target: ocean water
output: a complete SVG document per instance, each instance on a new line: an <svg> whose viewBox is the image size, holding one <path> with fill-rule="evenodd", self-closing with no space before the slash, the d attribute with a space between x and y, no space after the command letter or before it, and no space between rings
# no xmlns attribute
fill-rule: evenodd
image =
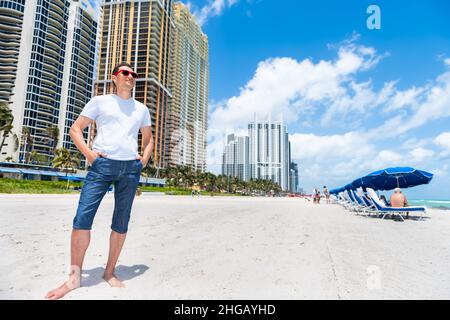
<svg viewBox="0 0 450 320"><path fill-rule="evenodd" d="M412 199L407 202L411 205L421 205L426 206L432 208L436 208L441 209L450 210L450 200L438 200L420 199Z"/></svg>

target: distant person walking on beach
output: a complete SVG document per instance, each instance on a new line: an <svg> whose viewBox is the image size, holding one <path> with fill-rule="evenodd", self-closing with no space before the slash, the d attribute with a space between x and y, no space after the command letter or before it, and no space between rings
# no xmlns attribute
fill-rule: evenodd
<svg viewBox="0 0 450 320"><path fill-rule="evenodd" d="M328 189L327 186L323 186L323 192L325 196L326 200L326 203L329 204L330 202L330 194Z"/></svg>
<svg viewBox="0 0 450 320"><path fill-rule="evenodd" d="M115 207L112 219L109 254L108 260L103 277L105 281L113 287L124 287L122 283L116 276L114 271L127 234L132 205L138 185L142 168L147 165L153 150L153 139L151 129L151 118L147 107L133 98L131 94L136 82L137 75L128 63L121 63L114 68L112 78L113 84L116 88L116 94L111 94L93 97L86 105L80 115L70 129L70 135L80 152L84 155L91 166L83 185L73 226L71 237L71 266L68 280L59 287L49 292L46 297L53 300L61 298L70 291L81 286L81 273L84 257L90 241L90 232L95 215L102 199L111 184L114 184ZM91 151L83 139L83 130L95 121L97 128L97 134ZM142 156L138 152L138 136L139 130L142 134Z"/></svg>

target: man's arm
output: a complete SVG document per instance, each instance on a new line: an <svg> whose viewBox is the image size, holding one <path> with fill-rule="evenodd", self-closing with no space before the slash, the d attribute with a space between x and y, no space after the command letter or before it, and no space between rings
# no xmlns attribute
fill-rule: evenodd
<svg viewBox="0 0 450 320"><path fill-rule="evenodd" d="M142 136L142 148L143 152L142 156L138 156L137 158L141 161L144 167L146 166L152 154L153 150L153 138L151 128L151 126L145 126L140 129Z"/></svg>
<svg viewBox="0 0 450 320"><path fill-rule="evenodd" d="M93 151L89 148L84 140L83 135L83 130L94 121L87 117L83 116L79 116L72 126L69 133L74 143L78 149L86 158L91 165L98 156L106 156L105 154Z"/></svg>

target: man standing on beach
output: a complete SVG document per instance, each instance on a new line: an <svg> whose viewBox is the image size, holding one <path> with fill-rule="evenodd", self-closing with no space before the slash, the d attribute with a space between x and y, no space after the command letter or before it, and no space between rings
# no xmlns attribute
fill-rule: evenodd
<svg viewBox="0 0 450 320"><path fill-rule="evenodd" d="M114 184L115 205L111 228L109 255L103 278L108 283L113 287L120 287L124 286L114 273L115 267L125 240L133 202L139 182L141 169L147 165L153 150L153 139L151 131L151 120L149 112L146 106L132 98L132 91L135 85L137 76L128 63L121 63L114 68L112 78L113 84L116 88L116 94L97 96L91 99L71 128L70 135L80 152L84 155L91 166L83 185L76 215L73 221L73 228L71 238L71 266L68 280L59 287L49 292L45 298L54 300L62 297L72 290L81 286L81 273L84 257L90 241L90 232L95 215L102 199L111 184ZM96 122L97 132L91 151L84 141L82 131L94 121ZM138 134L140 130L142 134L142 156L138 152Z"/></svg>

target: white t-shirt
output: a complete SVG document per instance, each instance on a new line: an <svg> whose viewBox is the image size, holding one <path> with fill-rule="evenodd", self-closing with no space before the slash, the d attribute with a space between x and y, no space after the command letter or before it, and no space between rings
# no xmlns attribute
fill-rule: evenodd
<svg viewBox="0 0 450 320"><path fill-rule="evenodd" d="M105 153L107 158L115 160L134 160L138 154L138 137L139 129L146 126L151 126L151 119L148 107L132 98L128 99L124 99L114 94L109 94L94 97L88 102L81 113L81 115L90 118L96 122L97 134L94 140L92 149L99 152Z"/></svg>

